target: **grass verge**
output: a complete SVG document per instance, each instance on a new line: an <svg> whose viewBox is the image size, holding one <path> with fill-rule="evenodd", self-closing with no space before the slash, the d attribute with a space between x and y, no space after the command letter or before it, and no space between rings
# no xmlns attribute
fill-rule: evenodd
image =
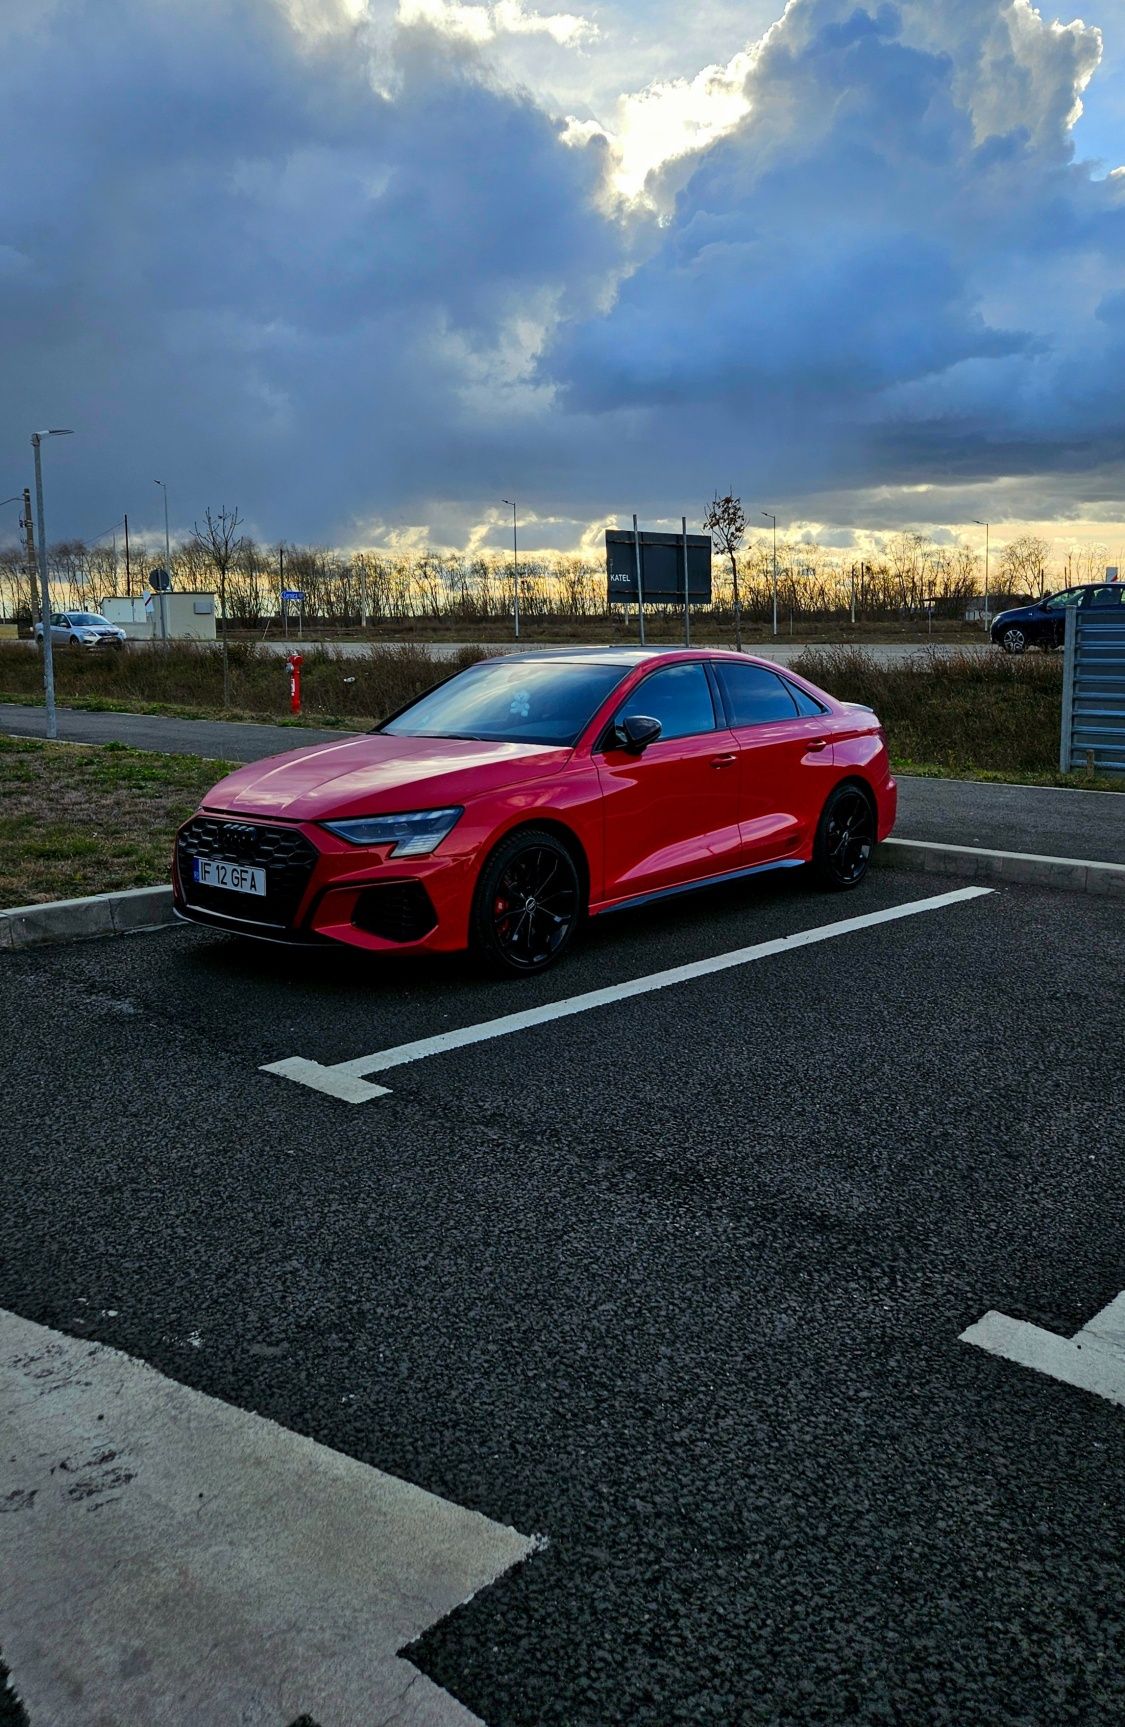
<svg viewBox="0 0 1125 1727"><path fill-rule="evenodd" d="M87 746L0 737L0 906L7 907L167 882L174 830L196 808L202 794L234 765L219 761L133 750L117 744Z"/></svg>
<svg viewBox="0 0 1125 1727"><path fill-rule="evenodd" d="M794 669L841 700L865 703L876 710L884 726L893 760L900 770L934 776L1125 791L1111 779L1058 772L1063 663L1059 656L1027 655L933 654L923 651L889 665L856 648L807 649L794 663Z"/></svg>
<svg viewBox="0 0 1125 1727"><path fill-rule="evenodd" d="M57 701L60 705L121 711L161 712L181 717L250 719L289 722L289 675L285 660L255 644L232 643L229 650L230 702L223 704L223 656L213 645L175 644L166 648L138 644L121 652L91 653L59 649L54 656ZM360 727L376 723L442 679L486 656L483 649L464 648L451 658L437 661L424 646L406 644L374 648L350 658L330 648L313 648L306 653L301 671L304 724ZM35 702L42 701L42 671L38 654L21 644L0 644L0 701Z"/></svg>

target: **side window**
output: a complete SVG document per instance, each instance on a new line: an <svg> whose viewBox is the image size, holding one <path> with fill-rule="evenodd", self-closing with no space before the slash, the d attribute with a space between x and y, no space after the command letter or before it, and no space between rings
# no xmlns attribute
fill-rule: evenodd
<svg viewBox="0 0 1125 1727"><path fill-rule="evenodd" d="M1069 605L1079 604L1083 597L1083 589L1075 589L1056 594L1047 602L1047 609L1061 609Z"/></svg>
<svg viewBox="0 0 1125 1727"><path fill-rule="evenodd" d="M1092 590L1087 603L1093 607L1102 608L1125 605L1125 585L1121 584L1109 585Z"/></svg>
<svg viewBox="0 0 1125 1727"><path fill-rule="evenodd" d="M740 665L734 662L716 661L715 668L721 685L732 727L739 727L796 718L798 710L791 688L782 678L765 668L750 664Z"/></svg>
<svg viewBox="0 0 1125 1727"><path fill-rule="evenodd" d="M663 740L713 731L716 725L714 707L705 670L699 661L664 667L650 674L633 690L615 716L617 724L630 715L641 715L656 718L661 722Z"/></svg>
<svg viewBox="0 0 1125 1727"><path fill-rule="evenodd" d="M796 705L798 714L804 717L818 717L823 715L828 711L825 706L801 688L785 679L785 686Z"/></svg>

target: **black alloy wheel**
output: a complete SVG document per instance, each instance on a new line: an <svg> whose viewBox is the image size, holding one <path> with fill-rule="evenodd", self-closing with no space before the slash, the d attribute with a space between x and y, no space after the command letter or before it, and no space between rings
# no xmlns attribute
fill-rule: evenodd
<svg viewBox="0 0 1125 1727"><path fill-rule="evenodd" d="M501 969L528 974L544 970L562 954L573 934L581 914L581 888L575 860L565 844L545 830L522 830L501 843L486 862L478 884L473 913L473 943L491 964Z"/></svg>
<svg viewBox="0 0 1125 1727"><path fill-rule="evenodd" d="M855 785L844 785L836 789L828 800L819 823L814 847L813 864L821 884L835 890L846 890L856 887L866 875L874 848L876 835L874 810L868 796Z"/></svg>
<svg viewBox="0 0 1125 1727"><path fill-rule="evenodd" d="M1027 640L1025 632L1017 626L1012 625L1002 631L1000 639L1002 646L1007 653L1014 655L1023 653L1027 646Z"/></svg>

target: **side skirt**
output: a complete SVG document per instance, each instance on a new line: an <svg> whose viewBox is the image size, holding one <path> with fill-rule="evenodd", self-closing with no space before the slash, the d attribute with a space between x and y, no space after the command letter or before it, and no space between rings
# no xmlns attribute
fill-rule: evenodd
<svg viewBox="0 0 1125 1727"><path fill-rule="evenodd" d="M608 915L672 897L773 871L807 867L808 860L804 858L786 858L716 875L654 891L604 905L590 912L591 917Z"/></svg>

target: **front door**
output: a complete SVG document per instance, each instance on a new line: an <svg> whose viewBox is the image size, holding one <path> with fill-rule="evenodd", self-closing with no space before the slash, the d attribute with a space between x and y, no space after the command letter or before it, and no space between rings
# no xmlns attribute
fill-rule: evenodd
<svg viewBox="0 0 1125 1727"><path fill-rule="evenodd" d="M605 843L603 897L608 900L632 898L715 876L738 867L740 846L737 801L737 749L732 734L718 720L704 663L691 661L661 667L648 674L628 695L613 718L616 725L629 716L647 716L661 721L662 735L638 756L609 743L595 757L602 788Z"/></svg>

